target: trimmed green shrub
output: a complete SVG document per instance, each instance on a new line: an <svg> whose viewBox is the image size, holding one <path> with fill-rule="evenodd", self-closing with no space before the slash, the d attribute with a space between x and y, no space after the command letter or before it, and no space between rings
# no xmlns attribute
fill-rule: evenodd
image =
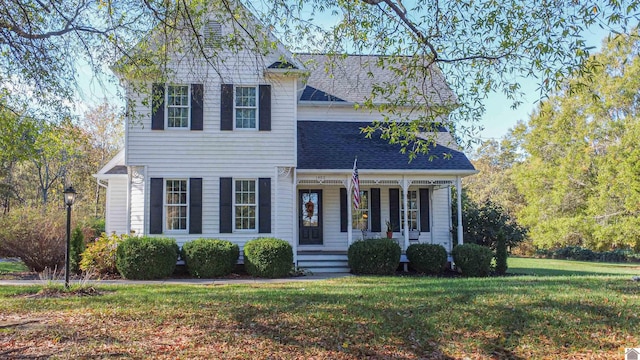
<svg viewBox="0 0 640 360"><path fill-rule="evenodd" d="M348 264L354 274L390 275L394 274L399 265L401 253L400 246L394 240L388 239L371 239L367 240L354 242L348 249Z"/></svg>
<svg viewBox="0 0 640 360"><path fill-rule="evenodd" d="M248 241L244 246L244 260L245 270L252 276L268 278L275 278L288 276L292 270L293 262L293 250L290 244L283 240L275 238L259 238Z"/></svg>
<svg viewBox="0 0 640 360"><path fill-rule="evenodd" d="M70 242L70 259L69 257L70 265L70 272L76 273L80 271L80 267L81 254L85 251L84 237L83 230L79 227L75 227L71 235Z"/></svg>
<svg viewBox="0 0 640 360"><path fill-rule="evenodd" d="M508 268L507 262L508 254L506 242L504 233L499 232L497 237L495 258L496 260L496 265L495 269L497 274L501 275L505 275Z"/></svg>
<svg viewBox="0 0 640 360"><path fill-rule="evenodd" d="M200 238L183 244L182 253L188 271L192 276L200 278L210 278L222 276L230 274L233 270L239 257L239 246L226 240Z"/></svg>
<svg viewBox="0 0 640 360"><path fill-rule="evenodd" d="M145 280L165 278L172 274L175 269L178 258L179 248L174 238L152 237L144 236L146 237L129 237L118 245L116 253L116 265L119 272L124 278L129 279Z"/></svg>
<svg viewBox="0 0 640 360"><path fill-rule="evenodd" d="M421 273L440 274L446 265L447 261L447 254L446 250L442 245L436 244L412 244L407 249L406 253L409 264L412 268Z"/></svg>
<svg viewBox="0 0 640 360"><path fill-rule="evenodd" d="M490 248L475 244L469 243L455 246L452 252L453 259L456 266L461 272L463 275L472 277L485 276L489 275L493 258L493 253Z"/></svg>
<svg viewBox="0 0 640 360"><path fill-rule="evenodd" d="M99 275L114 274L118 273L116 266L116 253L119 242L120 243L130 236L126 235L119 235L113 234L109 235L102 233L100 237L95 239L95 241L88 243L85 250L82 253L79 265L80 269L85 272L93 272Z"/></svg>

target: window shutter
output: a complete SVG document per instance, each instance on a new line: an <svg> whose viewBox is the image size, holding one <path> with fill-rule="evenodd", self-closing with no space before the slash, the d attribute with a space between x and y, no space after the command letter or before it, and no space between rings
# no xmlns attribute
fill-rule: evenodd
<svg viewBox="0 0 640 360"><path fill-rule="evenodd" d="M420 205L419 203L420 219L420 231L425 232L430 232L430 221L429 204L429 191L428 187L423 189L419 189Z"/></svg>
<svg viewBox="0 0 640 360"><path fill-rule="evenodd" d="M348 201L347 196L347 189L345 188L340 188L340 226L341 232L347 232L348 224L348 212L347 205Z"/></svg>
<svg viewBox="0 0 640 360"><path fill-rule="evenodd" d="M271 178L259 178L259 211L259 222L258 227L259 233L271 233Z"/></svg>
<svg viewBox="0 0 640 360"><path fill-rule="evenodd" d="M221 105L220 112L221 130L225 131L228 130L233 130L233 114L234 110L233 97L233 84L221 84Z"/></svg>
<svg viewBox="0 0 640 360"><path fill-rule="evenodd" d="M380 192L380 188L370 188L370 207L371 215L370 213L371 223L371 232L381 232L381 225Z"/></svg>
<svg viewBox="0 0 640 360"><path fill-rule="evenodd" d="M154 83L152 87L152 119L151 130L164 130L165 101L165 85L158 83Z"/></svg>
<svg viewBox="0 0 640 360"><path fill-rule="evenodd" d="M259 85L259 131L271 131L271 85Z"/></svg>
<svg viewBox="0 0 640 360"><path fill-rule="evenodd" d="M399 204L400 198L400 193L399 189L389 189L389 202L390 220L393 226L393 231L396 232L400 231L400 202Z"/></svg>
<svg viewBox="0 0 640 360"><path fill-rule="evenodd" d="M189 191L189 234L202 234L202 178L190 178Z"/></svg>
<svg viewBox="0 0 640 360"><path fill-rule="evenodd" d="M233 203L232 202L232 178L220 178L220 233L232 233L233 228L232 219L233 219L232 212Z"/></svg>
<svg viewBox="0 0 640 360"><path fill-rule="evenodd" d="M163 178L150 178L150 202L149 225L149 234L162 234L163 230L163 194L164 182Z"/></svg>
<svg viewBox="0 0 640 360"><path fill-rule="evenodd" d="M203 130L203 84L191 84L191 130Z"/></svg>

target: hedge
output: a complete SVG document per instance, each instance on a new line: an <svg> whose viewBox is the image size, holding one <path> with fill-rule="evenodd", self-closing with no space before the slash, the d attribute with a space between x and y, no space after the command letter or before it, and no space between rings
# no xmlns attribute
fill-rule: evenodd
<svg viewBox="0 0 640 360"><path fill-rule="evenodd" d="M129 237L119 244L116 253L116 265L119 272L124 278L129 279L145 280L166 278L172 274L175 269L179 251L179 248L174 238L150 237Z"/></svg>
<svg viewBox="0 0 640 360"><path fill-rule="evenodd" d="M200 278L210 278L224 276L230 274L234 269L239 257L239 249L238 245L226 240L201 238L183 244L182 253L188 271L192 276Z"/></svg>
<svg viewBox="0 0 640 360"><path fill-rule="evenodd" d="M292 270L293 264L293 250L290 244L283 240L275 238L257 238L247 242L244 247L244 260L245 270L252 276L268 278L275 278L288 276Z"/></svg>
<svg viewBox="0 0 640 360"><path fill-rule="evenodd" d="M348 249L348 260L349 266L354 274L389 275L394 274L399 265L401 253L400 246L394 240L388 239L367 239L369 240L358 241L354 242Z"/></svg>

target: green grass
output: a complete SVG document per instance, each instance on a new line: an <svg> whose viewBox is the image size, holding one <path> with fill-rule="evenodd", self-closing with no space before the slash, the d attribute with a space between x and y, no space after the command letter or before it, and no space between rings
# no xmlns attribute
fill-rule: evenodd
<svg viewBox="0 0 640 360"><path fill-rule="evenodd" d="M11 273L28 271L27 267L21 262L0 262L0 274L6 274Z"/></svg>
<svg viewBox="0 0 640 360"><path fill-rule="evenodd" d="M514 274L544 276L587 275L633 275L640 276L640 264L636 263L629 264L627 263L610 263L588 262L564 260L524 258L516 258L512 257L508 259L508 273Z"/></svg>
<svg viewBox="0 0 640 360"><path fill-rule="evenodd" d="M100 287L101 296L30 297L41 288L0 286L0 357L125 358L307 359L358 359L507 358L511 359L576 358L623 358L623 348L640 346L640 284L624 276L512 276L501 278L351 277L315 282L212 286L131 285ZM24 322L19 326L1 327L3 322Z"/></svg>

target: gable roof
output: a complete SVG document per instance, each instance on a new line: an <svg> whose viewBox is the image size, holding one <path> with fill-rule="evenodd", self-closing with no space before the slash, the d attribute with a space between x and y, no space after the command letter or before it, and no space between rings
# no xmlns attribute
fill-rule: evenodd
<svg viewBox="0 0 640 360"><path fill-rule="evenodd" d="M440 144L433 147L427 155L420 155L409 163L408 154L400 153L400 145L392 145L375 134L370 138L366 138L359 129L372 124L364 122L298 121L297 163L298 169L329 170L352 170L354 158L358 156L358 169L379 170L408 170L459 171L466 174L476 171L468 158L461 152ZM429 156L434 156L430 161Z"/></svg>
<svg viewBox="0 0 640 360"><path fill-rule="evenodd" d="M441 105L454 103L458 100L446 82L445 78L438 68L432 65L433 70L427 78L421 80L406 77L406 71L400 69L408 62L420 60L416 58L404 57L391 57L378 55L310 54L294 54L309 72L307 85L348 102L361 103L371 96L375 86L383 86L387 84L394 86L399 84L403 81L409 80L407 86L410 91L415 93L418 101ZM381 99L374 99L375 103L386 102Z"/></svg>
<svg viewBox="0 0 640 360"><path fill-rule="evenodd" d="M311 86L307 85L304 89L300 97L299 101L314 101L335 102L345 102L345 100L317 89Z"/></svg>

